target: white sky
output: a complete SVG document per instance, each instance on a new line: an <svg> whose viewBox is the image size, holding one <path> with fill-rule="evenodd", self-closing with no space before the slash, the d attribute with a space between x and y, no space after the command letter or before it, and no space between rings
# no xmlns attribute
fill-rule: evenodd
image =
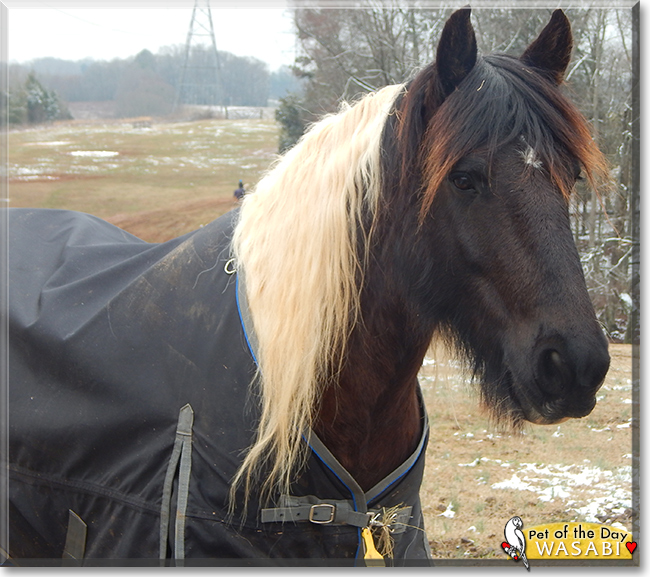
<svg viewBox="0 0 650 577"><path fill-rule="evenodd" d="M195 0L186 0L147 2L140 0L129 2L86 1L82 2L49 0L39 2L26 0L5 2L8 8L8 28L7 33L9 62L25 62L36 58L50 56L70 60L80 60L87 57L103 60L133 56L145 48L154 53L162 46L186 43ZM295 37L292 30L291 15L284 7L286 2L278 0L226 2L214 0L210 3L217 48L241 56L253 56L269 64L271 71L283 64L292 65L294 57ZM196 37L193 42L206 41Z"/></svg>

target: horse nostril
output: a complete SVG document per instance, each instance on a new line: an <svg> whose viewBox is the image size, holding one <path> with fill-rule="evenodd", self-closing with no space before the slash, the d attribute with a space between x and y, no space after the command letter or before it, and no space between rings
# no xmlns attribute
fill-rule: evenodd
<svg viewBox="0 0 650 577"><path fill-rule="evenodd" d="M602 385L609 368L610 362L610 356L605 348L604 352L593 352L586 364L583 376L580 383L583 388L588 391L597 392Z"/></svg>
<svg viewBox="0 0 650 577"><path fill-rule="evenodd" d="M540 378L538 383L543 392L556 397L562 396L566 392L566 388L571 385L573 378L572 372L569 366L560 353L554 349L547 349L541 353L539 364L539 374Z"/></svg>

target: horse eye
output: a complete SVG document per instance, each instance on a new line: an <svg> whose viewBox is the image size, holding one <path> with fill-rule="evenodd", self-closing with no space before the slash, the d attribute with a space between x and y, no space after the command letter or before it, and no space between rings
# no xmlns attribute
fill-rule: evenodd
<svg viewBox="0 0 650 577"><path fill-rule="evenodd" d="M468 174L464 173L454 173L450 175L450 179L453 185L458 189L464 191L471 191L475 189L474 184L472 178Z"/></svg>
<svg viewBox="0 0 650 577"><path fill-rule="evenodd" d="M583 170L581 165L579 162L575 161L573 165L573 172L575 181L581 181L585 180Z"/></svg>

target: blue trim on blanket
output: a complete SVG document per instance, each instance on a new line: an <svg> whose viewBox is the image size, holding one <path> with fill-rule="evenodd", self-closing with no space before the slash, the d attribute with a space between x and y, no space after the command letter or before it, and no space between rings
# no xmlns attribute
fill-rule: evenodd
<svg viewBox="0 0 650 577"><path fill-rule="evenodd" d="M259 369L259 364L257 360L256 356L248 336L242 314L239 295L239 276L237 273L235 283L236 281L236 288L235 292L236 298L236 304L241 325L242 329L248 348L255 363Z"/></svg>

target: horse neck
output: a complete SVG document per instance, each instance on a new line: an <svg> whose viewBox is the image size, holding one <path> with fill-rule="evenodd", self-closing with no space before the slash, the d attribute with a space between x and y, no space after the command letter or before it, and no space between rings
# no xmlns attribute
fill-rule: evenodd
<svg viewBox="0 0 650 577"><path fill-rule="evenodd" d="M368 490L404 462L416 447L421 434L422 422L417 389L417 375L432 335L424 331L417 332L412 329L418 324L410 315L385 274L378 274L382 267L377 267L374 275L371 270L367 276L361 302L361 318L352 331L341 370L324 392L314 428L319 437L364 490Z"/></svg>

